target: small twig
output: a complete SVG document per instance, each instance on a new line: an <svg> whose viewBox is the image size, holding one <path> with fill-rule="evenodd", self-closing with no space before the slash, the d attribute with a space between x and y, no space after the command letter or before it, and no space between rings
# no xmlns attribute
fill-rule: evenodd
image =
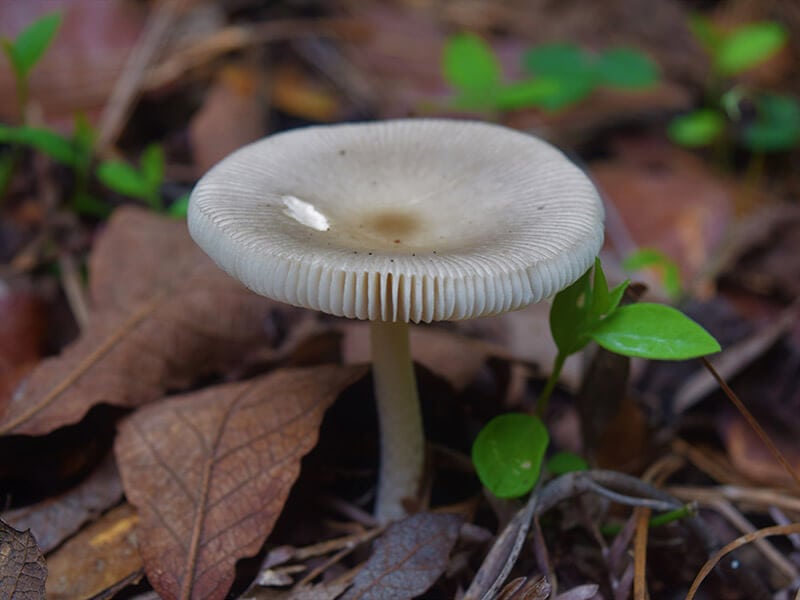
<svg viewBox="0 0 800 600"><path fill-rule="evenodd" d="M141 91L146 70L150 66L169 37L174 23L181 11L190 0L160 0L148 18L143 33L130 55L123 71L117 80L108 99L100 121L96 150L101 154L113 144L122 130L133 106Z"/></svg>
<svg viewBox="0 0 800 600"><path fill-rule="evenodd" d="M367 532L359 538L354 540L346 545L334 555L311 571L295 585L299 588L312 582L317 577L332 566L340 561L362 544L367 542L376 537L383 531L383 528L377 528Z"/></svg>
<svg viewBox="0 0 800 600"><path fill-rule="evenodd" d="M781 337L786 334L797 321L800 310L800 297L783 311L765 327L754 334L745 339L725 348L723 352L708 360L723 378L729 379L758 358ZM683 413L718 387L713 376L704 370L700 370L685 380L675 394L673 404L674 411L679 414Z"/></svg>
<svg viewBox="0 0 800 600"><path fill-rule="evenodd" d="M762 538L775 535L787 535L795 533L800 533L800 523L788 525L771 526L748 534L740 537L731 542L718 551L714 553L711 557L703 566L692 583L685 600L693 600L701 584L707 576L724 556L744 545Z"/></svg>
<svg viewBox="0 0 800 600"><path fill-rule="evenodd" d="M85 329L89 319L89 307L85 292L78 269L73 256L65 251L59 254L58 260L61 283L69 306L75 320L81 330Z"/></svg>
<svg viewBox="0 0 800 600"><path fill-rule="evenodd" d="M301 19L275 20L259 24L230 26L205 37L201 40L175 52L169 57L149 69L144 77L142 85L144 89L155 89L174 81L190 70L197 68L227 53L258 45L295 38L312 37L345 37L363 34L366 30L365 25L357 19L349 18L332 18L315 20Z"/></svg>
<svg viewBox="0 0 800 600"><path fill-rule="evenodd" d="M635 509L636 530L634 540L634 563L633 596L634 600L647 600L648 597L646 579L646 568L647 544L649 529L649 521L651 509L639 507Z"/></svg>
<svg viewBox="0 0 800 600"><path fill-rule="evenodd" d="M728 398L736 407L751 427L773 455L794 481L798 488L800 488L800 478L791 465L749 411L744 404L733 391L705 357L702 357L701 360L705 367L709 370Z"/></svg>
<svg viewBox="0 0 800 600"><path fill-rule="evenodd" d="M781 490L727 485L728 486L710 487L671 486L666 490L674 496L683 500L701 503L710 503L720 498L739 503L744 503L765 508L774 507L791 511L800 512L800 498L788 495Z"/></svg>
<svg viewBox="0 0 800 600"><path fill-rule="evenodd" d="M753 542L762 554L781 572L788 578L790 582L798 578L800 574L795 566L788 560L768 541L764 539L758 539ZM742 533L745 534L756 532L757 528L729 502L722 499L716 500L708 505L722 515Z"/></svg>

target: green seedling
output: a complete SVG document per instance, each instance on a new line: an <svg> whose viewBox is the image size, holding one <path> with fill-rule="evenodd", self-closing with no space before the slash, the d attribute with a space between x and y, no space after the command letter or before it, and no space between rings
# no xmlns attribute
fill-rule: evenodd
<svg viewBox="0 0 800 600"><path fill-rule="evenodd" d="M773 57L787 44L788 32L782 24L774 22L759 22L746 24L729 31L717 27L711 20L696 14L690 21L690 27L695 36L701 43L712 59L712 66L719 77L730 77L740 74L761 64Z"/></svg>
<svg viewBox="0 0 800 600"><path fill-rule="evenodd" d="M719 343L701 326L676 309L662 304L642 303L619 306L628 282L624 282L612 289L608 288L606 277L597 258L594 266L570 286L555 296L550 313L550 329L557 348L553 369L537 402L537 411L540 418L546 411L548 402L567 357L581 350L592 341L610 351L621 355L662 360L681 360L703 356L720 351ZM549 437L539 418L525 415L502 415L491 421L479 434L473 446L472 457L481 482L494 494L503 497L520 496L530 491L537 479Z"/></svg>
<svg viewBox="0 0 800 600"><path fill-rule="evenodd" d="M142 153L138 169L126 162L117 160L106 161L100 164L97 169L97 175L101 182L110 189L123 195L143 200L154 210L158 212L165 212L160 190L164 177L165 166L163 150L159 144L150 144Z"/></svg>
<svg viewBox="0 0 800 600"><path fill-rule="evenodd" d="M633 272L648 268L654 268L659 273L662 285L669 298L676 301L681 296L682 292L680 276L680 271L677 264L670 258L660 251L652 248L643 248L627 256L621 265L626 271Z"/></svg>
<svg viewBox="0 0 800 600"><path fill-rule="evenodd" d="M737 85L720 93L725 86L724 82L764 63L786 46L789 34L783 25L773 22L749 23L727 32L719 28L706 18L695 15L690 22L691 29L708 53L713 67L713 77L708 96L713 100L711 105L677 117L670 123L667 133L672 141L686 147L702 147L720 143L727 139L736 141L755 154L785 151L800 145L800 105L795 98L757 91L749 92ZM755 120L746 118L739 107L742 102L752 103L756 110Z"/></svg>
<svg viewBox="0 0 800 600"><path fill-rule="evenodd" d="M14 40L6 38L0 39L0 45L12 68L16 82L18 104L23 123L28 99L29 87L29 74L42 57L54 39L62 21L62 13L51 13L40 18L21 31Z"/></svg>
<svg viewBox="0 0 800 600"><path fill-rule="evenodd" d="M530 49L523 57L523 68L531 74L529 78L514 82L503 81L500 63L489 45L479 37L471 34L462 34L449 38L444 49L442 65L445 80L456 90L454 102L457 107L470 110L511 110L533 106L545 110L559 110L584 99L601 85L623 89L640 89L652 86L658 79L658 69L646 56L634 50L619 48L608 50L596 56L587 53L577 46L569 44L553 44Z"/></svg>
<svg viewBox="0 0 800 600"><path fill-rule="evenodd" d="M627 48L614 48L606 50L597 55L588 53L579 47L571 44L547 44L528 50L523 56L523 65L528 73L540 80L549 81L555 92L549 96L541 103L543 108L550 110L559 110L585 99L599 87L605 87L630 90L648 89L656 84L659 78L658 68L647 56L636 50Z"/></svg>

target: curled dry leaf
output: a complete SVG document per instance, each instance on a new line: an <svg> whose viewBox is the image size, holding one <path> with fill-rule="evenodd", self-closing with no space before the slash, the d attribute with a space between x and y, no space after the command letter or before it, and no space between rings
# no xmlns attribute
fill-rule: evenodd
<svg viewBox="0 0 800 600"><path fill-rule="evenodd" d="M376 541L372 556L356 576L352 587L342 596L342 600L379 600L385 598L399 600L415 598L429 589L444 572L448 564L450 553L458 538L461 520L458 516L449 514L420 513L391 525L383 536Z"/></svg>
<svg viewBox="0 0 800 600"><path fill-rule="evenodd" d="M30 529L35 536L43 552L48 552L57 546L81 527L85 522L119 502L122 497L122 486L113 458L110 454L107 459L84 481L72 489L61 495L30 506L5 512L2 517L8 524L18 529Z"/></svg>
<svg viewBox="0 0 800 600"><path fill-rule="evenodd" d="M0 598L11 600L43 600L45 596L45 581L47 577L47 568L43 557L32 534L28 531L20 532L0 520Z"/></svg>
<svg viewBox="0 0 800 600"><path fill-rule="evenodd" d="M89 263L93 314L81 338L65 349L60 356L43 361L16 391L0 421L0 434L43 435L58 427L78 422L93 405L100 403L134 407L159 399L167 389L179 389L201 374L221 369L228 363L240 361L243 353L268 337L265 329L270 308L279 306L252 293L221 271L192 241L184 224L129 206L115 212L96 244ZM299 314L296 310L280 305L282 314Z"/></svg>
<svg viewBox="0 0 800 600"><path fill-rule="evenodd" d="M299 473L301 458L314 447L323 414L339 393L365 373L366 368L330 366L280 370L253 380L210 388L145 407L122 423L115 449L127 498L140 510L140 549L150 583L165 599L223 599L233 581L235 560L256 553L270 532Z"/></svg>
<svg viewBox="0 0 800 600"><path fill-rule="evenodd" d="M66 543L48 557L49 576L46 584L47 600L71 600L77 598L92 598L110 588L115 588L122 582L129 581L142 573L142 560L136 548L136 526L138 518L131 505L123 504L106 514Z"/></svg>

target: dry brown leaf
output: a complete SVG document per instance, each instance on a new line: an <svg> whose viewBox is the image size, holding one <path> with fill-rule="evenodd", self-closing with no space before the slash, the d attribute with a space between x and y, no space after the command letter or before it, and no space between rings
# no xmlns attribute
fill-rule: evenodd
<svg viewBox="0 0 800 600"><path fill-rule="evenodd" d="M185 224L130 206L116 211L98 240L90 260L91 293L95 310L81 338L65 349L60 356L45 360L17 390L0 422L0 433L40 435L80 420L92 405L103 403L132 407L160 399L166 390L183 388L198 375L222 369L225 365L240 362L245 351L268 338L266 319L271 307L282 307L283 314L298 314L296 310L255 295L217 268L189 237Z"/></svg>
<svg viewBox="0 0 800 600"><path fill-rule="evenodd" d="M130 505L124 504L111 511L73 538L48 557L49 576L46 587L48 600L73 600L77 598L91 598L142 571L142 561L136 546L136 525L139 519Z"/></svg>
<svg viewBox="0 0 800 600"><path fill-rule="evenodd" d="M33 536L29 531L20 532L0 520L0 598L11 600L45 600L45 581L47 577L47 566Z"/></svg>
<svg viewBox="0 0 800 600"><path fill-rule="evenodd" d="M266 83L263 74L257 69L243 65L229 65L221 70L209 91L201 108L193 117L189 128L192 147L192 153L198 172L203 173L220 160L241 146L259 139L266 133L267 123Z"/></svg>
<svg viewBox="0 0 800 600"><path fill-rule="evenodd" d="M81 527L85 522L119 502L122 497L122 485L112 456L110 456L84 481L72 489L61 495L30 506L5 512L1 516L8 524L20 530L29 529L33 532L43 552L49 552Z"/></svg>
<svg viewBox="0 0 800 600"><path fill-rule="evenodd" d="M739 413L730 413L718 416L718 429L731 461L736 471L765 486L792 486L792 479L751 427ZM767 433L795 471L800 473L800 451L797 446L796 437L783 432L779 433L775 428L769 427Z"/></svg>
<svg viewBox="0 0 800 600"><path fill-rule="evenodd" d="M342 596L342 600L377 600L388 598L399 600L415 598L429 589L444 572L448 564L450 553L457 540L462 519L455 515L449 514L420 513L390 525L385 534L376 541L371 557L355 577L352 587Z"/></svg>
<svg viewBox="0 0 800 600"><path fill-rule="evenodd" d="M593 163L590 172L604 196L619 213L637 246L660 249L677 263L686 281L694 278L708 265L711 255L722 241L728 225L731 221L734 202L737 190L731 181L715 173L698 158L685 151L659 143L641 142L636 140L621 148L623 154L618 160ZM632 249L617 247L620 253L625 254Z"/></svg>
<svg viewBox="0 0 800 600"><path fill-rule="evenodd" d="M315 445L323 413L341 391L365 373L365 367L342 367L329 365L303 369L283 370L249 381L210 388L145 407L122 423L115 448L127 498L141 511L140 548L151 584L165 598L214 600L224 598L234 578L235 560L256 553L270 532L299 473L301 458Z"/></svg>

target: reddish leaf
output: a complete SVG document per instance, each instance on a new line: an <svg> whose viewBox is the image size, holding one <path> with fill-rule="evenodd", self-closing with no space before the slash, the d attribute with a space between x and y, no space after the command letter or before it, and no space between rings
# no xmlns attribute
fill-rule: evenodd
<svg viewBox="0 0 800 600"><path fill-rule="evenodd" d="M411 599L423 593L431 587L446 569L451 551L458 537L461 519L455 515L420 513L391 525L383 536L376 541L373 554L355 578L353 585L341 600L376 600L390 597L394 600Z"/></svg>
<svg viewBox="0 0 800 600"><path fill-rule="evenodd" d="M82 531L48 557L49 576L46 584L47 600L72 600L78 598L92 598L108 589L142 575L142 560L136 548L136 526L139 518L130 505L123 504L104 515L97 521Z"/></svg>
<svg viewBox="0 0 800 600"><path fill-rule="evenodd" d="M122 487L113 457L109 456L93 474L77 486L58 497L46 500L37 504L3 513L3 520L15 528L32 530L43 552L49 552L81 527L85 522L119 502L122 497Z"/></svg>
<svg viewBox="0 0 800 600"><path fill-rule="evenodd" d="M5 290L5 284L0 280L0 375L5 374L19 366L39 358L45 329L45 323L46 315L42 304L33 294Z"/></svg>
<svg viewBox="0 0 800 600"><path fill-rule="evenodd" d="M32 534L28 531L20 532L0 521L0 598L11 600L43 600L45 596L45 581L47 577L47 568L43 557Z"/></svg>
<svg viewBox="0 0 800 600"><path fill-rule="evenodd" d="M143 408L122 423L115 448L127 497L141 511L140 548L151 585L165 598L223 599L233 581L235 560L256 553L272 529L300 469L300 459L315 445L322 416L339 392L365 373L364 367L322 366L304 369L282 370L250 381L211 388Z"/></svg>
<svg viewBox="0 0 800 600"><path fill-rule="evenodd" d="M125 208L116 212L93 250L90 266L94 312L83 335L58 357L44 361L17 390L0 422L0 434L12 433L40 435L80 420L91 406L102 402L122 406L138 406L160 398L167 389L179 389L201 374L220 369L226 364L240 362L244 351L265 339L264 322L270 307L279 306L294 311L252 293L221 271L191 240L184 224L139 209Z"/></svg>

